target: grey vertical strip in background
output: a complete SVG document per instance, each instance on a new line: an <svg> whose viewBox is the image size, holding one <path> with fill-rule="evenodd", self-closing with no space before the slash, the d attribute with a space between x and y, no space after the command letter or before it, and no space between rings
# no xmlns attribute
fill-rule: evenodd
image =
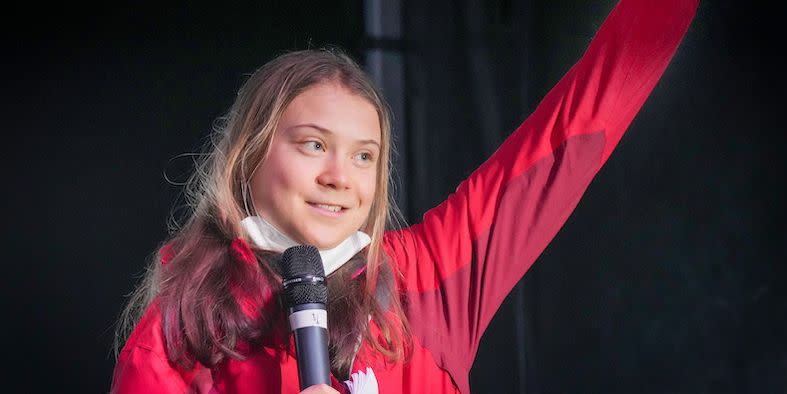
<svg viewBox="0 0 787 394"><path fill-rule="evenodd" d="M537 278L533 278L529 293L521 279L513 290L515 294L514 307L514 321L516 336L518 384L518 390L519 394L534 393L540 393L538 382L535 378L537 369L535 350L535 346L527 346L533 343L533 329L537 316L532 309L536 305L537 290ZM512 32L515 38L520 43L519 58L514 60L519 64L519 104L523 110L532 106L531 91L532 82L530 68L532 55L534 51L532 40L534 5L532 0L522 0L513 2L512 11L513 18ZM531 371L531 375L529 377L527 371Z"/></svg>
<svg viewBox="0 0 787 394"><path fill-rule="evenodd" d="M373 45L366 49L366 70L383 93L390 107L392 114L392 137L395 149L392 153L392 167L394 179L394 199L402 213L407 213L406 164L407 154L405 101L404 97L405 87L403 54L398 50ZM383 40L390 42L401 42L401 4L399 0L364 0L365 27L367 38L371 43L377 43Z"/></svg>

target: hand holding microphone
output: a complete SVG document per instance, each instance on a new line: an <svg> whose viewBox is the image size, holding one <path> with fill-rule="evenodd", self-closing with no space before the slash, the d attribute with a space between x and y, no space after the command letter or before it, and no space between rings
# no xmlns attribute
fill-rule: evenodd
<svg viewBox="0 0 787 394"><path fill-rule="evenodd" d="M338 391L327 385L321 384L319 385L314 385L309 387L305 390L301 391L301 394L340 394Z"/></svg>

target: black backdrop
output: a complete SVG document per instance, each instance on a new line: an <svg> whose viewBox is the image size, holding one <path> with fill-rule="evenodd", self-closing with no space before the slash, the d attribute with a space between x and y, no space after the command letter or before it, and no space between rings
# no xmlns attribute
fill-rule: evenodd
<svg viewBox="0 0 787 394"><path fill-rule="evenodd" d="M706 0L669 69L568 222L501 309L484 338L470 378L475 392L569 393L577 392L778 393L787 390L787 312L785 223L783 93L780 17L771 10L742 2ZM180 190L163 179L165 171L177 178L185 166L177 156L197 149L214 121L228 106L245 75L280 51L334 43L345 47L362 62L370 41L365 37L363 1L279 4L195 4L181 8L147 4L75 6L14 5L3 15L4 143L3 287L4 388L12 392L106 392L113 364L110 348L114 320L149 255L166 233L165 222ZM535 107L536 103L579 56L613 3L577 1L402 2L402 40L385 46L405 59L405 101L401 142L407 219L412 221L445 196Z"/></svg>

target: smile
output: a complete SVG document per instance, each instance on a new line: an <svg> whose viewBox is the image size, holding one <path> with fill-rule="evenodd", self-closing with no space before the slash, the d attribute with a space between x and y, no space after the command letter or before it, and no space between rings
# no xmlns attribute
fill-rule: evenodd
<svg viewBox="0 0 787 394"><path fill-rule="evenodd" d="M342 208L343 207L333 205L317 204L316 206L320 208L328 210L333 212L337 212L341 210Z"/></svg>
<svg viewBox="0 0 787 394"><path fill-rule="evenodd" d="M333 215L331 216L338 214L347 208L345 208L339 205L332 205L328 204L316 203L309 202L308 204L312 207L323 213Z"/></svg>

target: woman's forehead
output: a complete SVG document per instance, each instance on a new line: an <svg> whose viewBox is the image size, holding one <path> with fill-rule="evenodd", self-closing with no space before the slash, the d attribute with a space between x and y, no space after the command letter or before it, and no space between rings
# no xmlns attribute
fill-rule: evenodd
<svg viewBox="0 0 787 394"><path fill-rule="evenodd" d="M382 137L379 114L376 107L366 98L351 91L338 83L323 83L311 87L295 97L285 109L280 120L277 128L279 132L301 131L305 129L360 141L375 141L379 146Z"/></svg>

